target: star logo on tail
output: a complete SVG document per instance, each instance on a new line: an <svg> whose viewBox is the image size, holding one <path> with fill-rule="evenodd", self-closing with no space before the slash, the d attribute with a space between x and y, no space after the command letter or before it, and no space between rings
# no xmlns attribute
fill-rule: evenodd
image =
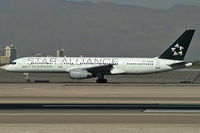
<svg viewBox="0 0 200 133"><path fill-rule="evenodd" d="M173 47L171 49L173 53L173 56L178 56L178 55L182 56L183 55L183 51L184 47L180 46L178 43Z"/></svg>

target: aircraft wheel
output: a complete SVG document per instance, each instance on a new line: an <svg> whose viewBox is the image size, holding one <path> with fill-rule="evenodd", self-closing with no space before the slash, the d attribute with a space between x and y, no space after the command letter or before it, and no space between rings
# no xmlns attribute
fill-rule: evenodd
<svg viewBox="0 0 200 133"><path fill-rule="evenodd" d="M32 80L28 79L27 78L26 83L31 83L31 81Z"/></svg>
<svg viewBox="0 0 200 133"><path fill-rule="evenodd" d="M98 80L97 78L96 83L101 83L99 78Z"/></svg>
<svg viewBox="0 0 200 133"><path fill-rule="evenodd" d="M103 79L103 83L107 83L107 79Z"/></svg>
<svg viewBox="0 0 200 133"><path fill-rule="evenodd" d="M98 79L97 78L96 83L107 83L107 79Z"/></svg>

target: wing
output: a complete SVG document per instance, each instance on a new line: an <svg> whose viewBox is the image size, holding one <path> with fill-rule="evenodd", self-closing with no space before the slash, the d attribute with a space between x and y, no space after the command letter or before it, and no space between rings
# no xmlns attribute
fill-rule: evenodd
<svg viewBox="0 0 200 133"><path fill-rule="evenodd" d="M110 72L112 70L113 66L113 64L107 64L105 65L101 65L92 67L84 68L89 72L93 73L100 72Z"/></svg>

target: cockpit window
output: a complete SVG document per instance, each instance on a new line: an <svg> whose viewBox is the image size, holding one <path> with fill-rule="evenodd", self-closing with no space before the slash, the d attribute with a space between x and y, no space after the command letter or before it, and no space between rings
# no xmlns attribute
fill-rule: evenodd
<svg viewBox="0 0 200 133"><path fill-rule="evenodd" d="M16 62L12 62L9 64L16 64Z"/></svg>

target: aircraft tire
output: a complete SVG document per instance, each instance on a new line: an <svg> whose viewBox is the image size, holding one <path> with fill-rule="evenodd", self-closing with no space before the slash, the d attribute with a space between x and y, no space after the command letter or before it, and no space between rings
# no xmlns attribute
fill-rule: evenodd
<svg viewBox="0 0 200 133"><path fill-rule="evenodd" d="M32 80L28 79L27 78L26 83L31 83L31 81Z"/></svg>
<svg viewBox="0 0 200 133"><path fill-rule="evenodd" d="M98 79L97 78L96 83L107 83L107 79Z"/></svg>
<svg viewBox="0 0 200 133"><path fill-rule="evenodd" d="M107 83L107 79L103 79L103 83Z"/></svg>

